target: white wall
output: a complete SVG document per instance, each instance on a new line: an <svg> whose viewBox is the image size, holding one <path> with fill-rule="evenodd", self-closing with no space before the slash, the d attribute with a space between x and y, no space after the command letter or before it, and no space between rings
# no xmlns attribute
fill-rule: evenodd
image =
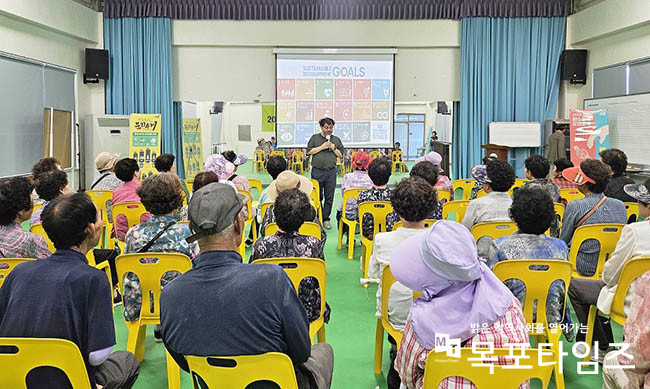
<svg viewBox="0 0 650 389"><path fill-rule="evenodd" d="M567 48L583 48L588 50L587 71L587 85L569 85L567 81L563 82L560 95L558 118L568 118L569 109L582 109L584 99L592 97L592 73L594 69L631 60L650 56L650 5L647 0L607 0L569 17L567 25Z"/></svg>

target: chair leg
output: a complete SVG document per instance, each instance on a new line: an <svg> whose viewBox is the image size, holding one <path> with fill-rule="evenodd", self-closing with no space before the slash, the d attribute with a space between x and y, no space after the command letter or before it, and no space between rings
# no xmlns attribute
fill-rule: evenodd
<svg viewBox="0 0 650 389"><path fill-rule="evenodd" d="M128 330L129 331L127 345L127 351L133 353L138 361L141 362L144 360L145 349L146 329L146 325L141 325L139 321L127 324Z"/></svg>
<svg viewBox="0 0 650 389"><path fill-rule="evenodd" d="M356 228L356 222L352 222L349 226L348 239L348 259L352 260L353 259L354 251L355 240Z"/></svg>
<svg viewBox="0 0 650 389"><path fill-rule="evenodd" d="M382 373L382 356L383 350L384 332L382 324L381 319L377 319L376 329L375 344L374 367L374 374L378 375Z"/></svg>
<svg viewBox="0 0 650 389"><path fill-rule="evenodd" d="M180 389L181 385L180 384L180 367L176 363L167 350L165 353L166 355L167 370L168 380L168 389Z"/></svg>
<svg viewBox="0 0 650 389"><path fill-rule="evenodd" d="M317 333L317 337L318 343L325 343L326 341L325 328L325 324L323 324L323 326L319 329Z"/></svg>
<svg viewBox="0 0 650 389"><path fill-rule="evenodd" d="M594 350L591 350L591 346L593 341L593 336L597 318L598 311L596 306L591 305L589 311L587 322L587 331L585 341L590 347L590 354L584 358L584 362L589 362L591 353L592 355Z"/></svg>
<svg viewBox="0 0 650 389"><path fill-rule="evenodd" d="M343 223L342 218L340 221L339 219L338 230L338 250L341 250L342 248L342 235L343 237L342 228Z"/></svg>

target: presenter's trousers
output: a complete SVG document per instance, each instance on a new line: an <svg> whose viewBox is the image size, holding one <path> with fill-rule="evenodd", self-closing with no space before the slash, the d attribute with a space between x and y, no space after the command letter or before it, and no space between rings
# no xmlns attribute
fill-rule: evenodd
<svg viewBox="0 0 650 389"><path fill-rule="evenodd" d="M314 167L312 167L311 177L317 181L318 181L320 188L320 195L323 211L323 221L327 221L330 220L330 215L332 208L333 200L336 187L336 182L337 176L335 167L325 170Z"/></svg>

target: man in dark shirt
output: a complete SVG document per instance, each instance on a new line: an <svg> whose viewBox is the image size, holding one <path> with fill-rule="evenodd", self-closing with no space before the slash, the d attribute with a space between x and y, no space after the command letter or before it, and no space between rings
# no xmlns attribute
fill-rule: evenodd
<svg viewBox="0 0 650 389"><path fill-rule="evenodd" d="M161 297L161 325L162 337L167 349L182 369L189 370L185 355L202 356L223 356L256 355L268 352L281 352L287 354L294 363L299 389L330 388L333 364L333 350L328 344L322 343L311 347L307 317L290 279L279 266L266 264L243 264L238 251L244 227L243 202L229 185L213 183L201 188L193 194L188 209L190 227L195 234L186 239L191 242L198 240L201 253L194 261L194 268L178 277L163 289ZM246 387L252 389L269 387L261 382Z"/></svg>
<svg viewBox="0 0 650 389"><path fill-rule="evenodd" d="M115 344L111 291L108 279L102 271L88 265L85 254L98 244L104 226L98 211L88 196L82 193L58 196L44 209L41 219L44 228L57 250L50 257L19 265L9 274L0 290L0 337L60 338L70 340L77 345L84 360L92 389L99 385L105 388L131 388L139 375L139 365L134 355L126 351L110 352ZM69 383L60 370L41 366L27 375L27 388L70 388Z"/></svg>
<svg viewBox="0 0 650 389"><path fill-rule="evenodd" d="M339 137L332 135L335 122L330 118L324 118L319 121L321 129L321 133L313 135L308 142L307 147L307 155L312 156L312 170L311 177L319 182L321 193L320 198L324 200L323 211L323 225L325 229L331 229L330 217L336 185L336 167L337 157L343 159L344 147Z"/></svg>
<svg viewBox="0 0 650 389"><path fill-rule="evenodd" d="M604 192L606 196L618 199L624 202L636 202L636 200L630 196L624 191L623 187L628 184L634 184L635 182L630 178L625 175L627 167L627 157L625 153L618 149L608 149L600 152L600 155L602 162L609 166L612 172L612 176Z"/></svg>

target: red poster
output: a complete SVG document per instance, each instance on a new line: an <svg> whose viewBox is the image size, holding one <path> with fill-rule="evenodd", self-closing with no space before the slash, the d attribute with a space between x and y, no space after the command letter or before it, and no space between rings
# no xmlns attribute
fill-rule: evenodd
<svg viewBox="0 0 650 389"><path fill-rule="evenodd" d="M570 110L570 141L571 161L577 166L583 161L587 159L598 159L600 151L609 148L609 131L608 114L606 110Z"/></svg>

